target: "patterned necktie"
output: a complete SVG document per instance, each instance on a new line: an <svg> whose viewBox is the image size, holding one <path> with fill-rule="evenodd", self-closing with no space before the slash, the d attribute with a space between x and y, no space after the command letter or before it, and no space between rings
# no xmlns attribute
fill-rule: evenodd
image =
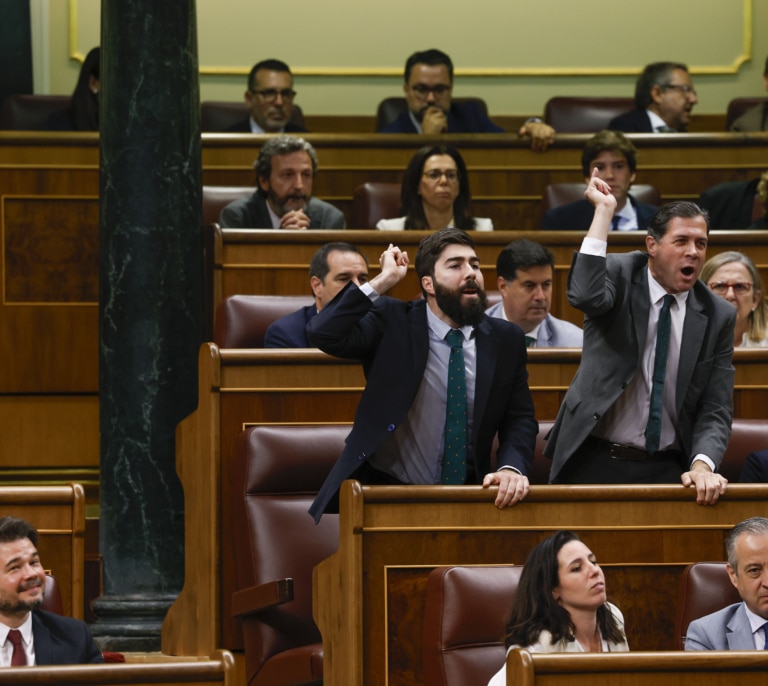
<svg viewBox="0 0 768 686"><path fill-rule="evenodd" d="M27 661L26 654L22 642L21 632L16 629L10 629L8 633L8 640L13 644L13 648L11 660L11 666L27 666Z"/></svg>
<svg viewBox="0 0 768 686"><path fill-rule="evenodd" d="M656 127L656 131L660 133L676 133L676 129L673 128L665 125L660 126Z"/></svg>
<svg viewBox="0 0 768 686"><path fill-rule="evenodd" d="M466 380L463 349L463 335L461 331L453 329L445 336L451 348L448 367L447 394L444 448L441 482L445 485L464 484L466 479L467 434L467 411Z"/></svg>
<svg viewBox="0 0 768 686"><path fill-rule="evenodd" d="M526 335L525 338L525 343L527 348L529 348L534 347L534 346L536 342L536 338Z"/></svg>
<svg viewBox="0 0 768 686"><path fill-rule="evenodd" d="M662 421L663 393L667 363L671 325L670 308L675 296L666 293L659 317L657 330L655 355L648 421L645 432L646 444L647 453L653 454L659 449Z"/></svg>

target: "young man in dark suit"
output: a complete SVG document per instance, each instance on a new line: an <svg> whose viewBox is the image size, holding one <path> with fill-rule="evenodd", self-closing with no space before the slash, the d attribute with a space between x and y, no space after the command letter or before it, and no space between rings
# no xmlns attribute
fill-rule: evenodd
<svg viewBox="0 0 768 686"><path fill-rule="evenodd" d="M14 517L2 517L0 521L0 666L85 664L103 662L103 657L84 622L38 609L43 599L46 576L37 549L37 532L28 522Z"/></svg>
<svg viewBox="0 0 768 686"><path fill-rule="evenodd" d="M346 446L309 510L316 520L325 512L337 509L337 494L343 480L353 478L367 484L498 484L496 507L507 507L524 498L530 488L526 475L531 463L538 429L527 379L525 340L522 330L516 325L484 314L487 301L482 274L472 239L464 230L449 228L431 234L421 242L415 262L424 298L407 302L382 295L405 277L409 261L407 254L391 244L380 256L381 273L360 288L350 283L308 323L307 334L310 343L335 356L361 361L367 381ZM499 444L494 471L491 461L492 446L497 433Z"/></svg>

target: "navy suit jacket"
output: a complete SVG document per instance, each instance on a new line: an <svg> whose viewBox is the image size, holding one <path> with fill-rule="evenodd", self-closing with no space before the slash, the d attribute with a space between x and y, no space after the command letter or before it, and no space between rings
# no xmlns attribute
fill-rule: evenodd
<svg viewBox="0 0 768 686"><path fill-rule="evenodd" d="M452 102L447 118L448 124L448 133L504 133L503 129L491 121L477 102L470 102L458 103ZM380 129L379 133L418 133L409 114L409 110L406 109L392 122Z"/></svg>
<svg viewBox="0 0 768 686"><path fill-rule="evenodd" d="M650 119L645 109L633 109L616 117L609 122L608 129L632 133L654 133L651 124Z"/></svg>
<svg viewBox="0 0 768 686"><path fill-rule="evenodd" d="M36 665L54 665L103 663L102 653L96 645L86 624L80 620L55 614L41 610L33 610L32 615L32 626Z"/></svg>
<svg viewBox="0 0 768 686"><path fill-rule="evenodd" d="M256 192L246 198L240 198L226 205L220 213L219 224L225 228L272 228L272 224L265 198ZM310 229L342 229L346 227L345 218L342 212L332 205L313 197L307 202L306 213L310 219Z"/></svg>
<svg viewBox="0 0 768 686"><path fill-rule="evenodd" d="M307 339L305 331L307 323L318 313L315 305L309 305L276 320L265 331L264 348L306 348L311 347Z"/></svg>
<svg viewBox="0 0 768 686"><path fill-rule="evenodd" d="M594 215L594 208L590 202L585 199L580 200L548 210L544 215L541 228L545 230L571 230L588 231ZM650 220L658 209L658 207L643 203L639 203L629 194L629 200L636 211L639 230L647 230Z"/></svg>
<svg viewBox="0 0 768 686"><path fill-rule="evenodd" d="M408 302L388 297L379 297L374 304L356 285L350 283L308 323L307 334L308 340L326 353L339 357L359 360L363 366L367 382L356 413L354 424L343 451L311 506L310 512L318 521L323 512L336 510L338 490L406 418L420 385L427 363L429 348L426 301L421 299ZM476 328L477 363L472 444L474 448L467 462L468 483L479 483L491 469L491 454L494 437L498 433L497 467L510 466L527 475L532 461L538 427L527 379L525 342L522 330L514 324L486 316Z"/></svg>
<svg viewBox="0 0 768 686"><path fill-rule="evenodd" d="M239 121L235 124L227 127L226 132L239 133L251 133L250 118L249 117ZM305 133L309 132L305 128L288 121L284 128L284 133Z"/></svg>

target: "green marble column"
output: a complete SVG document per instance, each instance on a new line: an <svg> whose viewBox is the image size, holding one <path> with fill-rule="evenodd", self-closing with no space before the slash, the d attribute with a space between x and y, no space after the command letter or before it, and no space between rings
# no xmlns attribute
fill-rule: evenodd
<svg viewBox="0 0 768 686"><path fill-rule="evenodd" d="M95 602L94 635L105 650L159 650L161 622L168 608L183 585L183 493L175 472L174 435L176 424L195 407L197 379L197 350L202 339L201 176L196 16L194 0L102 0L100 136L100 424L101 432L100 549L104 566L104 595Z"/></svg>

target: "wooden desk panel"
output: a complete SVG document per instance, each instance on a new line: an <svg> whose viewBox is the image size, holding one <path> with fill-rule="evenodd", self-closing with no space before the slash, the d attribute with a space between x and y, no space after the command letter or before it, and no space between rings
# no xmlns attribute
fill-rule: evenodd
<svg viewBox="0 0 768 686"><path fill-rule="evenodd" d="M324 683L334 686L351 683L406 685L421 684L421 635L426 577L435 566L465 564L522 564L534 544L563 527L578 532L596 553L605 569L609 595L624 612L630 645L640 651L674 646L674 628L679 574L690 561L724 559L723 539L734 525L747 517L768 514L768 486L734 485L716 507L702 507L695 504L695 494L681 486L533 486L525 502L501 511L492 506L494 493L478 487L363 487L349 480L342 486L339 551L316 567L313 589L314 615L324 639Z"/></svg>

